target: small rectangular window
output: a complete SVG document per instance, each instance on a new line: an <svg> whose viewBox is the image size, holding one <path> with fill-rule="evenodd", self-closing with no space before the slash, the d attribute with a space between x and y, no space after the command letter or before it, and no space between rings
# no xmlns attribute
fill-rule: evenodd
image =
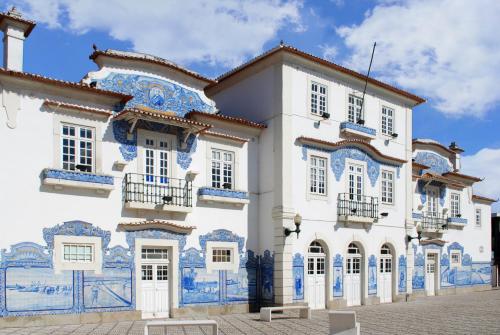
<svg viewBox="0 0 500 335"><path fill-rule="evenodd" d="M215 188L232 189L234 188L234 153L226 151L214 149L213 148L211 158L211 186Z"/></svg>
<svg viewBox="0 0 500 335"><path fill-rule="evenodd" d="M62 124L61 147L61 151L62 169L71 171L92 172L94 171L95 144L94 132L93 128L75 125L66 124Z"/></svg>
<svg viewBox="0 0 500 335"><path fill-rule="evenodd" d="M142 248L141 253L142 259L150 259L167 260L168 258L168 249L160 248Z"/></svg>
<svg viewBox="0 0 500 335"><path fill-rule="evenodd" d="M452 251L451 253L450 266L453 267L459 267L461 264L461 253L458 251Z"/></svg>
<svg viewBox="0 0 500 335"><path fill-rule="evenodd" d="M327 110L327 86L323 85L313 82L311 82L311 114L322 116Z"/></svg>
<svg viewBox="0 0 500 335"><path fill-rule="evenodd" d="M394 202L394 173L389 171L382 170L382 182L381 180L382 186L381 193L382 193L381 197L381 201L384 203L393 204Z"/></svg>
<svg viewBox="0 0 500 335"><path fill-rule="evenodd" d="M381 130L382 134L388 135L391 136L394 132L394 110L390 108L386 107L382 107L382 111Z"/></svg>
<svg viewBox="0 0 500 335"><path fill-rule="evenodd" d="M451 193L450 198L451 213L451 217L459 217L461 213L460 212L460 194L456 193Z"/></svg>
<svg viewBox="0 0 500 335"><path fill-rule="evenodd" d="M363 114L362 116L363 111L362 108L363 102L362 98L358 97L354 95L349 95L348 102L348 121L353 123L357 123L358 121L363 119Z"/></svg>
<svg viewBox="0 0 500 335"><path fill-rule="evenodd" d="M212 251L212 261L215 263L231 263L231 249L215 248Z"/></svg>
<svg viewBox="0 0 500 335"><path fill-rule="evenodd" d="M327 172L327 159L314 156L310 156L310 193L324 195L326 194Z"/></svg>
<svg viewBox="0 0 500 335"><path fill-rule="evenodd" d="M73 262L90 263L94 260L93 250L93 246L85 244L63 244L63 258L65 262Z"/></svg>
<svg viewBox="0 0 500 335"><path fill-rule="evenodd" d="M477 208L475 211L475 213L476 219L475 217L476 226L481 226L482 222L481 222L482 220L481 209Z"/></svg>

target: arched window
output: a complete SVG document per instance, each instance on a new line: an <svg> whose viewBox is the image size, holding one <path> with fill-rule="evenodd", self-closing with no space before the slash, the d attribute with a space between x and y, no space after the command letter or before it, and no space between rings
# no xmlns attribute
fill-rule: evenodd
<svg viewBox="0 0 500 335"><path fill-rule="evenodd" d="M350 243L348 247L348 254L361 254L359 248L356 244L352 243Z"/></svg>
<svg viewBox="0 0 500 335"><path fill-rule="evenodd" d="M386 244L384 244L381 248L380 254L381 253L383 255L391 255L391 251L388 245Z"/></svg>
<svg viewBox="0 0 500 335"><path fill-rule="evenodd" d="M319 242L315 241L313 241L310 245L308 251L310 253L319 253L324 254L324 250L322 246Z"/></svg>

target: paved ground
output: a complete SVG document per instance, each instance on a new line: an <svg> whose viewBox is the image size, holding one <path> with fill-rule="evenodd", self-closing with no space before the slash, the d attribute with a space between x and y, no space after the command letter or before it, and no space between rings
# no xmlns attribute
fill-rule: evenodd
<svg viewBox="0 0 500 335"><path fill-rule="evenodd" d="M416 334L420 335L431 334L500 334L500 290L494 290L460 295L423 298L413 302L349 308L357 312L362 334ZM252 335L273 334L279 335L310 334L328 334L327 321L328 316L326 311L314 311L312 320L302 320L295 317L293 313L278 316L271 323L261 322L258 314L240 314L215 317L219 324L221 334L248 334ZM0 335L32 335L61 335L65 334L80 335L109 335L113 334L122 335L143 335L144 322L139 321L133 322L124 321L117 323L42 327L24 328L8 328L0 329ZM210 330L206 329L185 327L171 329L168 334L211 334ZM160 329L149 333L156 334L163 334Z"/></svg>

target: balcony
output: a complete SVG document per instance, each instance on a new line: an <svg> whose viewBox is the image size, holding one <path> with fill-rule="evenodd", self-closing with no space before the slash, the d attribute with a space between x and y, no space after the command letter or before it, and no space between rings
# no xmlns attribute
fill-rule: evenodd
<svg viewBox="0 0 500 335"><path fill-rule="evenodd" d="M345 135L351 135L355 137L359 137L363 139L371 140L375 138L376 136L376 130L357 123L349 122L345 121L347 122L342 122L340 125L340 131Z"/></svg>
<svg viewBox="0 0 500 335"><path fill-rule="evenodd" d="M183 213L190 213L192 210L192 183L183 179L169 178L169 177L141 174L127 173L123 182L124 192L124 198L125 208L130 209L155 210L159 211Z"/></svg>
<svg viewBox="0 0 500 335"><path fill-rule="evenodd" d="M378 220L378 198L370 196L358 195L347 193L338 193L337 210L339 220L347 223L354 222L352 223L372 224Z"/></svg>
<svg viewBox="0 0 500 335"><path fill-rule="evenodd" d="M447 218L443 215L428 213L423 213L421 218L422 232L425 233L441 233L448 228L447 223Z"/></svg>

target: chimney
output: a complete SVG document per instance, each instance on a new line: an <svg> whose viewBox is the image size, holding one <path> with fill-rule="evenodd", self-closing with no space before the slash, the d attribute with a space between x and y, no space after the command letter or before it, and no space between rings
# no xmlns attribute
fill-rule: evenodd
<svg viewBox="0 0 500 335"><path fill-rule="evenodd" d="M3 42L4 52L4 63L3 65L4 69L18 71L23 71L23 51L25 38L29 36L36 24L35 22L22 18L21 13L17 11L15 7L14 7L6 13L0 13L0 29L4 34Z"/></svg>
<svg viewBox="0 0 500 335"><path fill-rule="evenodd" d="M461 167L461 164L460 155L465 151L458 146L457 146L456 142L451 142L449 149L454 152L454 157L452 158L452 162L454 167L454 171L460 171Z"/></svg>

